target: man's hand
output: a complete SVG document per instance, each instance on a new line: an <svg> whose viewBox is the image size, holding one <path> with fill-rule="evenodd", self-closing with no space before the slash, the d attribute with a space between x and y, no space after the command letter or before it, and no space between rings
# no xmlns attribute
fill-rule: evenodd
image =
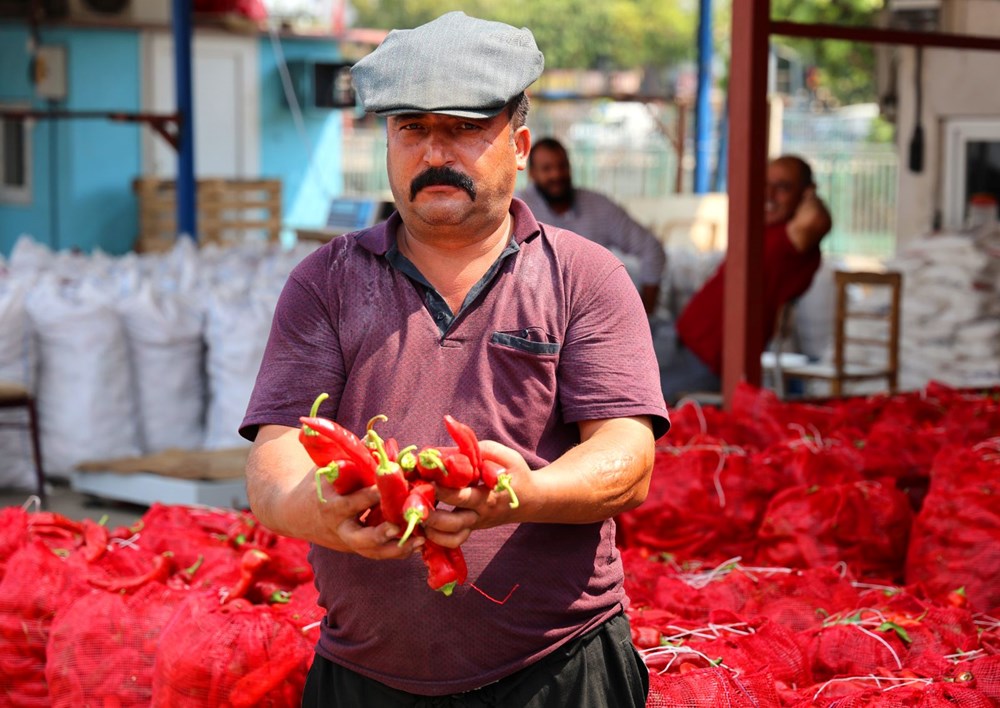
<svg viewBox="0 0 1000 708"><path fill-rule="evenodd" d="M369 508L378 506L380 498L376 487L372 486L347 495L339 495L324 481L323 493L326 503L319 500L315 483L315 468L298 439L298 428L272 425L261 428L251 450L247 465L247 490L253 512L263 524L277 533L306 540L329 549L353 553L374 559L405 558L423 543L423 538L411 538L401 547L396 543L401 530L388 522L372 527L362 525L357 518Z"/></svg>
<svg viewBox="0 0 1000 708"><path fill-rule="evenodd" d="M798 251L803 252L816 246L832 228L832 221L829 213L824 203L816 194L815 187L809 187L804 191L802 199L791 219L786 226L789 239Z"/></svg>
<svg viewBox="0 0 1000 708"><path fill-rule="evenodd" d="M438 500L450 508L438 508L431 512L425 527L428 538L442 546L455 547L466 541L472 531L520 521L520 508L514 510L510 506L511 498L507 492L495 492L482 485L460 489L450 489L437 486ZM526 460L516 451L495 441L479 441L483 457L494 461L504 467L512 476L511 486L520 494L519 478L526 486L530 473Z"/></svg>
<svg viewBox="0 0 1000 708"><path fill-rule="evenodd" d="M324 489L325 503L316 499L322 519L323 532L314 542L329 548L351 552L376 560L407 557L424 543L424 538L413 537L400 547L397 542L402 530L387 521L373 527L362 524L358 519L366 510L379 505L379 494L377 488L373 486L347 495L339 495L330 488ZM314 498L316 486L312 485Z"/></svg>

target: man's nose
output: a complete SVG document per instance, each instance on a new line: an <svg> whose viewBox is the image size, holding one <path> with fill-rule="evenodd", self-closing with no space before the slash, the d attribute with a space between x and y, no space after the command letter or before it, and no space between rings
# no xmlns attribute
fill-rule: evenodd
<svg viewBox="0 0 1000 708"><path fill-rule="evenodd" d="M438 166L449 164L452 160L451 155L450 144L446 137L436 132L432 131L428 136L424 146L425 150L424 160L430 166Z"/></svg>

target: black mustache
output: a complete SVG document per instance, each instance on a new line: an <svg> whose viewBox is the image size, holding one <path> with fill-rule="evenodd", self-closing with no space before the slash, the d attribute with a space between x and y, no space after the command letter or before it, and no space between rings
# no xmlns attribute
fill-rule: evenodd
<svg viewBox="0 0 1000 708"><path fill-rule="evenodd" d="M470 197L473 202L476 198L476 186L469 176L449 167L442 166L429 168L416 177L411 183L410 197L411 201L415 198L417 193L425 187L441 185L442 186L451 186L463 189Z"/></svg>

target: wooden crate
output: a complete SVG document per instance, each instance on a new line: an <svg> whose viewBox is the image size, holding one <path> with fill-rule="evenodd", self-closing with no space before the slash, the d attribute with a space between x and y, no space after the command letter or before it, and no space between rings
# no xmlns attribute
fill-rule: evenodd
<svg viewBox="0 0 1000 708"><path fill-rule="evenodd" d="M226 179L200 179L196 183L197 225L200 244L214 243L225 244L254 240L276 241L280 238L282 207L281 182L275 179L242 180ZM140 252L163 251L171 249L177 239L176 215L176 181L153 178L138 178L132 183L139 203L139 234L134 249Z"/></svg>

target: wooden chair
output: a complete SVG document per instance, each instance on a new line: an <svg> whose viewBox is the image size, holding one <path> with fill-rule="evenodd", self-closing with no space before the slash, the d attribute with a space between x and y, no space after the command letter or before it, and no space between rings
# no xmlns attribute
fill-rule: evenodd
<svg viewBox="0 0 1000 708"><path fill-rule="evenodd" d="M29 430L36 473L37 493L44 507L46 501L45 478L42 460L38 416L34 397L28 389L19 384L10 382L0 381L0 409L15 408L24 408L27 415L27 420L26 424L16 423L0 422L1 426L12 426L25 427Z"/></svg>
<svg viewBox="0 0 1000 708"><path fill-rule="evenodd" d="M833 341L833 363L812 363L803 365L781 367L777 374L782 380L782 387L787 390L787 379L824 380L830 382L830 394L834 397L844 396L844 384L851 382L884 379L889 394L896 393L898 381L900 310L902 283L902 275L896 271L883 273L836 271L834 277L836 294ZM853 286L889 289L889 303L887 309L876 312L851 309L848 299L848 291ZM848 346L854 344L885 349L885 364L871 365L859 365L848 362L846 354ZM850 331L848 323L853 320L881 321L886 324L887 336L883 338L854 336Z"/></svg>

